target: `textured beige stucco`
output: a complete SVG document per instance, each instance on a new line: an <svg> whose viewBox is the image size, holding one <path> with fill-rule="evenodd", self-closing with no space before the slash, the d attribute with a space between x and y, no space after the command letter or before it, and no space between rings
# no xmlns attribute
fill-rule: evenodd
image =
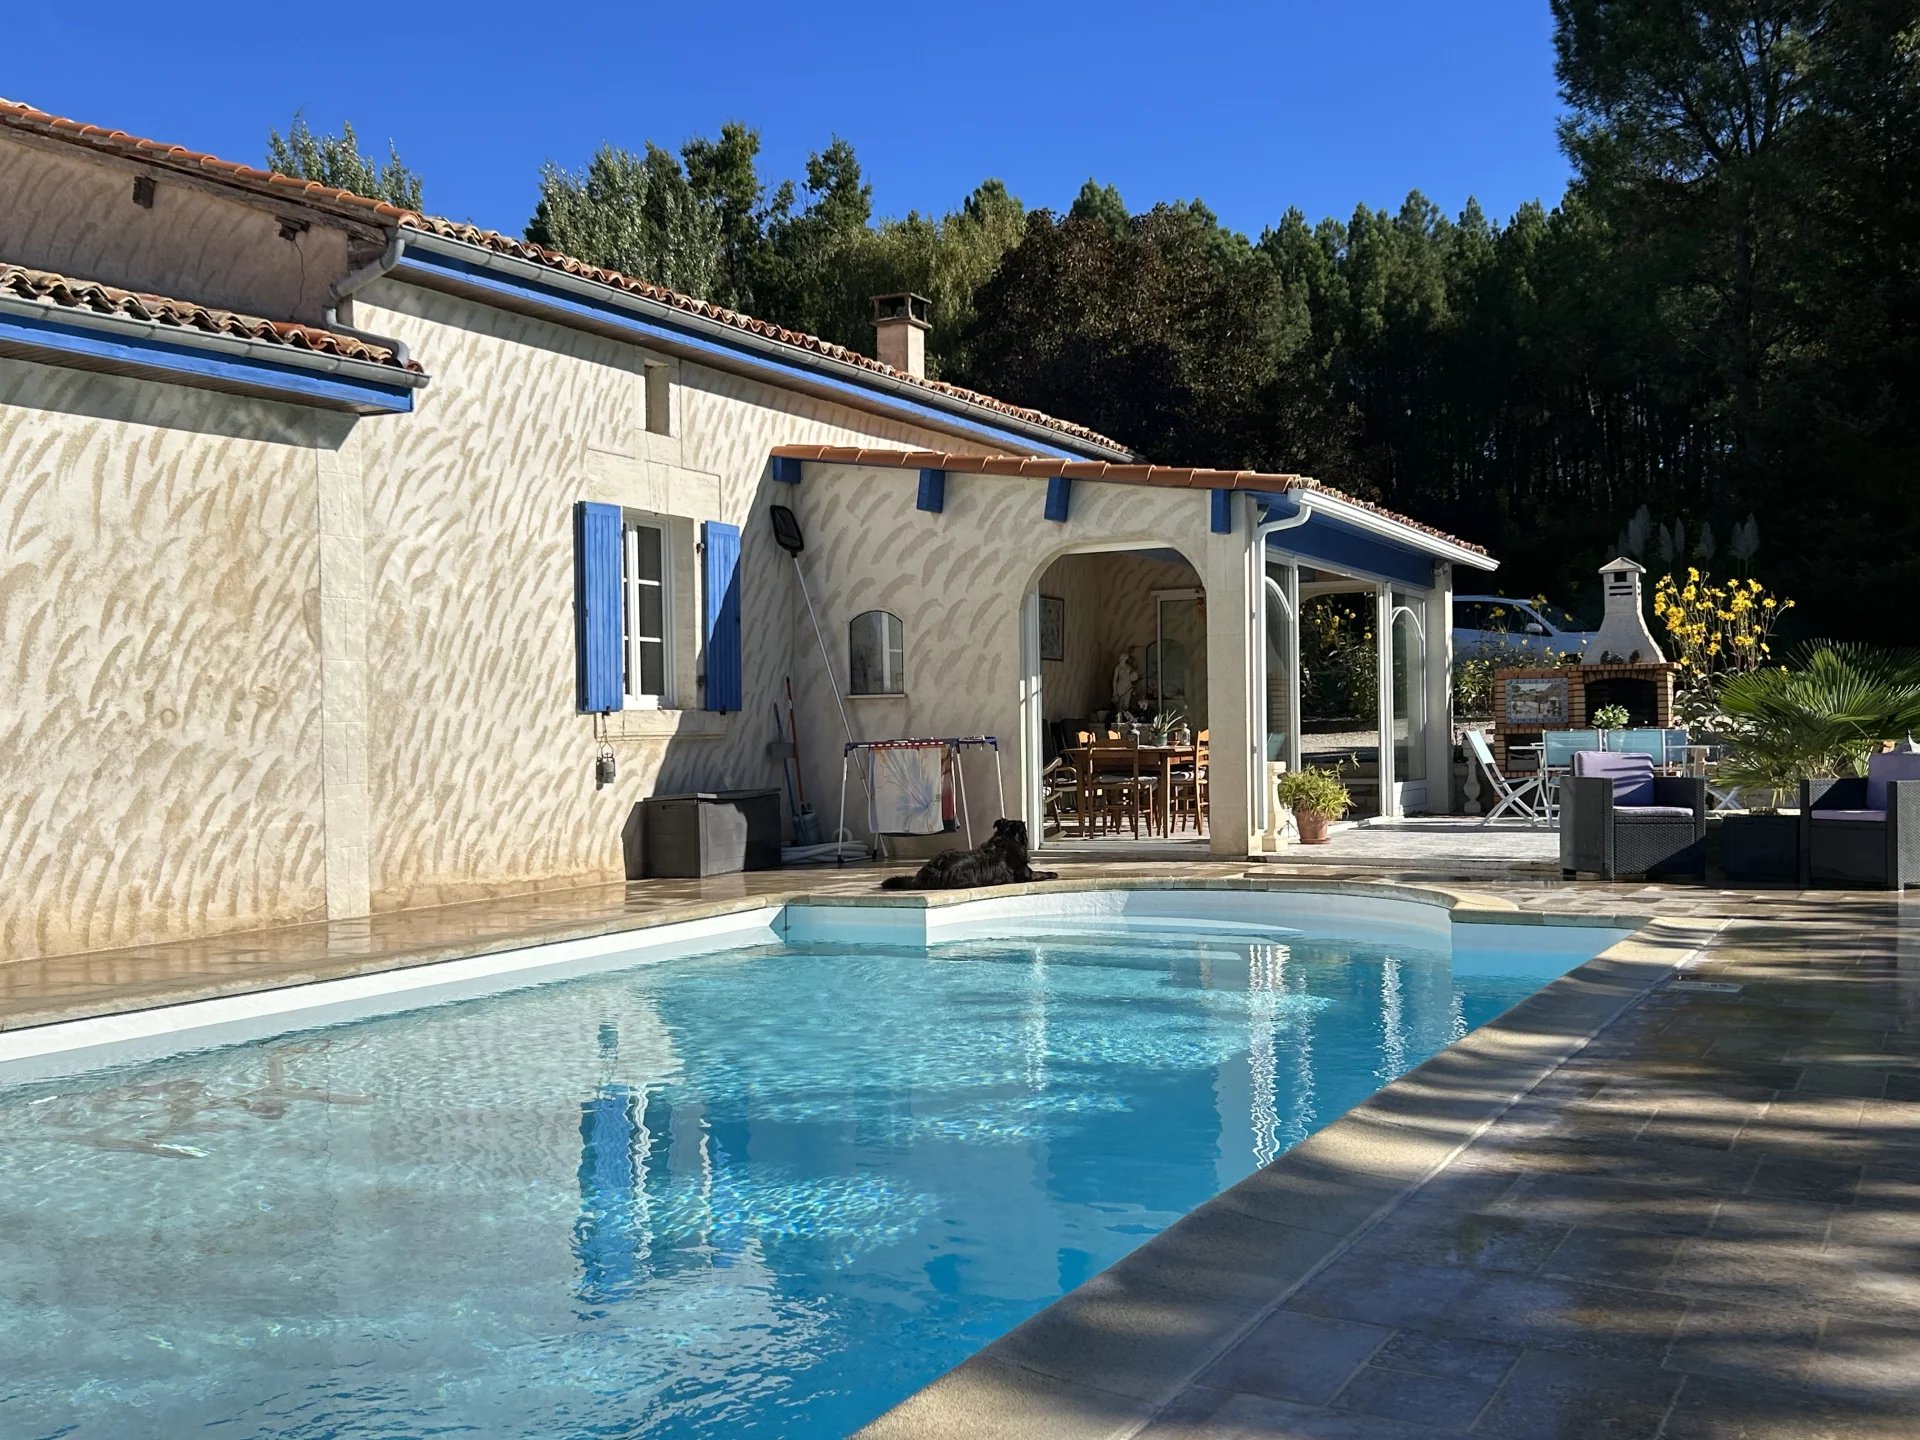
<svg viewBox="0 0 1920 1440"><path fill-rule="evenodd" d="M1067 523L1044 520L1045 481L949 473L941 515L917 510L915 472L811 464L793 503L807 535L807 574L843 679L845 627L855 614L884 607L903 618L908 695L894 701L857 703L853 717L858 738L992 733L1002 741L1007 813L1027 816L1020 777L1037 762L1023 734L1023 602L1055 559L1076 549L1118 544L1174 548L1198 570L1208 595L1209 721L1214 730L1213 843L1221 852L1246 854L1249 795L1245 792L1247 767L1236 737L1247 734L1247 623L1250 577L1244 516L1235 535L1211 535L1206 493L1075 482ZM824 809L830 824L837 813L841 725L814 653L796 666L810 775L827 783ZM967 782L978 822L994 792L991 760L970 757ZM795 617L795 654L814 643L803 612ZM849 817L862 814L858 785L849 787Z"/></svg>
<svg viewBox="0 0 1920 1440"><path fill-rule="evenodd" d="M320 765L316 457L336 447L350 422L335 414L0 359L0 756L0 960L319 917L325 901Z"/></svg>
<svg viewBox="0 0 1920 1440"><path fill-rule="evenodd" d="M799 603L787 557L773 543L766 509L788 489L769 480L769 448L782 442L976 448L947 435L671 359L673 435L645 429L644 365L669 357L434 291L384 281L355 297L357 323L407 341L435 377L405 421L360 428L354 447L366 494L368 843L372 906L387 908L616 877L626 870L622 836L640 799L657 792L780 784L780 769L765 753L788 674L806 692L820 669L812 634L792 628ZM608 723L619 775L604 791L594 786L595 720L575 713L572 505L587 498L677 517L677 714L616 714ZM742 527L744 710L726 717L699 710L697 632L699 572L690 548L699 522L715 518ZM818 749L808 777L824 780L829 730L803 722L803 737ZM852 560L872 537L845 546ZM809 563L823 557L809 536Z"/></svg>
<svg viewBox="0 0 1920 1440"><path fill-rule="evenodd" d="M320 324L330 285L349 268L347 234L313 217L305 231L282 240L278 215L200 187L183 178L156 170L154 201L150 209L133 203L132 181L145 167L7 136L0 138L0 260L127 288L273 318Z"/></svg>

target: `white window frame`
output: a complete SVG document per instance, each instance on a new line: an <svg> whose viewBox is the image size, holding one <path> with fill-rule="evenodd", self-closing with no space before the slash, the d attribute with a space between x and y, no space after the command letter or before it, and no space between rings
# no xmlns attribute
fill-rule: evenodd
<svg viewBox="0 0 1920 1440"><path fill-rule="evenodd" d="M672 708L675 665L673 636L675 615L674 572L672 549L672 529L667 518L645 512L623 510L621 536L622 652L624 707L641 710ZM639 688L641 669L636 655L639 642L659 643L661 655L661 693L651 694ZM639 574L639 531L652 530L659 536L660 576L657 581L642 579ZM639 635L640 593L647 588L660 589L660 636Z"/></svg>

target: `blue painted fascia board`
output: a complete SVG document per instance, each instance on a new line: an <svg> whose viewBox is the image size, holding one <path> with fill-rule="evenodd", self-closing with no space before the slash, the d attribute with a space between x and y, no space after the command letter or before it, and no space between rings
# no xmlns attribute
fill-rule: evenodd
<svg viewBox="0 0 1920 1440"><path fill-rule="evenodd" d="M115 336L92 327L63 324L56 320L0 314L0 345L14 351L33 351L33 357L84 368L127 367L158 378L206 388L239 387L295 403L314 404L366 414L409 413L413 408L413 388L404 384L385 385L369 380L323 373L168 341Z"/></svg>
<svg viewBox="0 0 1920 1440"><path fill-rule="evenodd" d="M1232 533L1233 511L1233 492L1229 490L1213 490L1210 496L1210 528L1212 533L1225 535Z"/></svg>
<svg viewBox="0 0 1920 1440"><path fill-rule="evenodd" d="M647 319L609 302L596 302L566 290L431 251L410 247L388 277L428 284L449 279L483 293L525 304L531 302L559 316L617 330L636 341L664 344L737 368L746 368L784 386L808 388L844 397L865 408L877 408L945 430L961 430L978 437L1058 459L1088 459L1086 452L1065 449L1025 434L1010 431L803 365L782 361L743 345L731 345L666 319Z"/></svg>
<svg viewBox="0 0 1920 1440"><path fill-rule="evenodd" d="M787 484L796 485L801 482L803 474L803 462L797 458L785 456L773 456L771 460L771 476L774 481Z"/></svg>
<svg viewBox="0 0 1920 1440"><path fill-rule="evenodd" d="M1316 512L1302 525L1267 537L1269 547L1336 570L1426 589L1433 585L1433 557L1422 550L1394 544L1391 540L1343 525ZM1263 520L1287 520L1300 513L1300 502L1290 495L1262 495Z"/></svg>
<svg viewBox="0 0 1920 1440"><path fill-rule="evenodd" d="M919 473L919 484L916 509L932 513L942 513L944 506L946 471L935 468L922 468Z"/></svg>
<svg viewBox="0 0 1920 1440"><path fill-rule="evenodd" d="M1048 478L1044 513L1045 519L1064 524L1069 517L1072 480L1062 475Z"/></svg>

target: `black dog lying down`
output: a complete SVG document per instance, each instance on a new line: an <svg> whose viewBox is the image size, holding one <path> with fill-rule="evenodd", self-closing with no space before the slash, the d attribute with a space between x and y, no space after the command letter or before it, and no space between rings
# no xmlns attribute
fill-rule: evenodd
<svg viewBox="0 0 1920 1440"><path fill-rule="evenodd" d="M927 861L914 876L894 875L882 881L882 887L890 890L969 888L1058 879L1055 872L1034 871L1029 865L1029 835L1023 820L1003 818L996 820L991 837L975 850L948 850Z"/></svg>

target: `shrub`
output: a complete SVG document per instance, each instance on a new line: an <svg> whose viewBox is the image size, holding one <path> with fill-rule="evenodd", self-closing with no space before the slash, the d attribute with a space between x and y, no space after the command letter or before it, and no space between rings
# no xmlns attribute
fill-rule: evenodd
<svg viewBox="0 0 1920 1440"><path fill-rule="evenodd" d="M1316 815L1337 819L1351 807L1351 794L1334 769L1308 766L1282 774L1277 787L1280 801L1296 814Z"/></svg>
<svg viewBox="0 0 1920 1440"><path fill-rule="evenodd" d="M1803 779L1862 773L1869 754L1920 729L1920 652L1816 641L1796 652L1788 664L1725 676L1716 691L1729 751L1720 774L1742 788L1766 791L1791 790Z"/></svg>

